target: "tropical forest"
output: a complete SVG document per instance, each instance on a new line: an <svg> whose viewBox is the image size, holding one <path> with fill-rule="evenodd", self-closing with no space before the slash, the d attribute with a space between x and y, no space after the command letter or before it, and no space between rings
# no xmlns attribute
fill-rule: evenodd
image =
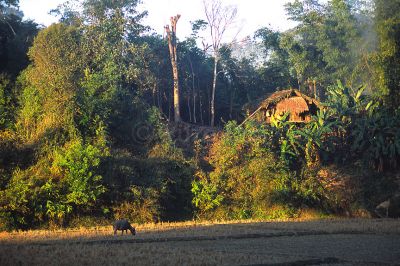
<svg viewBox="0 0 400 266"><path fill-rule="evenodd" d="M149 12L138 8L141 0L91 0L67 1L51 12L59 21L46 27L23 17L18 0L0 0L0 231L63 228L109 224L123 218L135 224L192 221L270 220L337 217L386 218L400 216L400 0L287 0L284 11L294 27L280 32L266 24L244 39L230 38L225 34L236 18L237 8L219 0L203 0L204 10L199 10L199 17L190 18L192 31L188 37L178 38L182 14L170 14L162 34L156 33L143 22Z"/></svg>

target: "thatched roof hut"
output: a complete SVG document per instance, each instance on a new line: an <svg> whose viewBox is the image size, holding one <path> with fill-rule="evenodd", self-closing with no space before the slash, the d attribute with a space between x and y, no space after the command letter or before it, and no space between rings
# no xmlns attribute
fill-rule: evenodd
<svg viewBox="0 0 400 266"><path fill-rule="evenodd" d="M319 109L322 108L320 103L315 99L303 94L299 91L295 89L289 89L287 90L278 91L272 94L266 99L261 102L258 106L244 122L250 119L254 119L261 122L265 121L265 122L269 123L272 116L277 115L282 115L287 112L289 112L289 122L307 122L311 120L311 116L316 114Z"/></svg>

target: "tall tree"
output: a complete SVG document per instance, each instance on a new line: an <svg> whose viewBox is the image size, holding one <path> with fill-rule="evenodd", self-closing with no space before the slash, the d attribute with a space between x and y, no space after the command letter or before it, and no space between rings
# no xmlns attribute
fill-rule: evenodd
<svg viewBox="0 0 400 266"><path fill-rule="evenodd" d="M223 6L221 0L204 0L203 2L205 14L210 32L212 52L214 58L213 79L211 96L210 107L210 125L214 127L215 121L215 98L217 82L218 69L218 65L220 58L220 49L222 45L222 41L224 36L226 32L233 24L237 14L237 8L233 6Z"/></svg>
<svg viewBox="0 0 400 266"><path fill-rule="evenodd" d="M323 58L326 63L326 71L331 74L330 81L333 82L339 79L345 80L348 85L353 85L353 80L354 68L358 63L359 58L357 53L358 47L361 43L360 32L356 18L352 15L351 6L347 0L330 0L326 8L326 13L324 23L322 29L322 33L319 37L317 45L323 54Z"/></svg>
<svg viewBox="0 0 400 266"><path fill-rule="evenodd" d="M359 56L357 49L361 44L361 35L358 23L352 12L353 8L348 0L331 0L323 4L322 1L312 0L297 0L286 5L286 11L291 19L299 23L294 29L285 33L282 39L281 46L288 52L290 61L294 69L297 76L299 87L303 87L307 91L309 87L313 88L311 81L316 80L320 89L322 89L333 83L338 79L345 81L347 85L352 85L353 81L358 79L354 77L356 68L359 62ZM321 94L325 93L320 90Z"/></svg>
<svg viewBox="0 0 400 266"><path fill-rule="evenodd" d="M74 27L61 24L54 24L44 30L40 31L28 53L33 64L25 70L21 77L24 88L21 98L21 108L18 120L17 127L23 139L27 141L36 141L40 138L44 138L44 135L50 138L68 139L76 134L73 119L75 107L74 98L83 74L82 56L80 46L80 35L78 29ZM52 131L52 135L47 133Z"/></svg>
<svg viewBox="0 0 400 266"><path fill-rule="evenodd" d="M171 22L171 30L167 24L165 28L167 34L169 47L170 57L173 73L173 78L174 86L173 84L174 90L173 88L174 94L174 120L175 122L179 122L181 121L180 110L180 90L179 86L178 65L177 48L176 27L177 23L180 17L179 13L178 15L175 16L170 18Z"/></svg>
<svg viewBox="0 0 400 266"><path fill-rule="evenodd" d="M285 34L265 27L256 31L255 36L257 41L261 38L261 47L263 48L263 52L262 57L266 59L262 63L258 70L260 74L260 77L263 81L265 90L272 91L276 90L278 88L285 88L297 86L296 85L295 75L290 74L291 65L289 61L289 55L288 51L283 48L282 41L283 35Z"/></svg>
<svg viewBox="0 0 400 266"><path fill-rule="evenodd" d="M378 53L376 57L377 79L377 84L379 88L379 94L384 97L385 102L395 108L400 105L400 44L400 0L382 1L384 0L375 0L375 21L379 44Z"/></svg>
<svg viewBox="0 0 400 266"><path fill-rule="evenodd" d="M22 21L23 13L17 9L18 7L18 1L0 1L0 86L0 129L12 126L17 108L18 97L19 91L15 85L15 81L21 70L25 68L29 63L27 52L33 41L34 37L37 33L37 25L31 21Z"/></svg>

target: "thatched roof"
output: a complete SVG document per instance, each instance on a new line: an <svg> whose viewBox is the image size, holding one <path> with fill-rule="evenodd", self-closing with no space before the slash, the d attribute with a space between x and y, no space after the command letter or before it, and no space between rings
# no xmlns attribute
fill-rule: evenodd
<svg viewBox="0 0 400 266"><path fill-rule="evenodd" d="M319 108L321 108L321 104L317 100L306 95L301 93L298 89L289 89L287 90L278 91L273 93L267 98L260 103L256 109L252 112L250 116L246 118L243 122L244 123L249 119L253 117L256 113L263 109L268 109L271 105L275 106L276 111L281 112L285 112L289 111L298 114L302 113L309 110L309 106L313 104Z"/></svg>
<svg viewBox="0 0 400 266"><path fill-rule="evenodd" d="M304 98L297 96L289 98L286 98L280 101L276 104L276 112L279 113L292 112L296 114L300 114L304 112L309 111L309 108L307 103Z"/></svg>
<svg viewBox="0 0 400 266"><path fill-rule="evenodd" d="M289 90L284 90L275 92L271 94L268 98L261 102L260 106L255 111L259 109L266 108L271 104L275 104L286 98L297 97L295 96L300 97L304 99L310 106L310 104L314 104L320 108L320 104L317 100L306 95L301 93L299 90L295 89L287 89Z"/></svg>

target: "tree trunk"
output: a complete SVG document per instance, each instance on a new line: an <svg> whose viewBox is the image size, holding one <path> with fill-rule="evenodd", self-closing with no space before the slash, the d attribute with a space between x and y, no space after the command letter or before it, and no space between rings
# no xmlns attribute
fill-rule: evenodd
<svg viewBox="0 0 400 266"><path fill-rule="evenodd" d="M297 73L297 81L298 85L298 89L301 93L301 81L299 76Z"/></svg>
<svg viewBox="0 0 400 266"><path fill-rule="evenodd" d="M187 99L187 104L189 115L189 121L192 122L192 115L190 101L190 96L188 92Z"/></svg>
<svg viewBox="0 0 400 266"><path fill-rule="evenodd" d="M203 115L203 111L202 100L200 89L199 90L199 110L201 125L204 125Z"/></svg>
<svg viewBox="0 0 400 266"><path fill-rule="evenodd" d="M232 121L233 117L233 112L234 96L234 89L233 91L231 87L229 84L230 96L229 112L229 117Z"/></svg>
<svg viewBox="0 0 400 266"><path fill-rule="evenodd" d="M180 110L179 88L178 71L176 62L174 62L173 67L174 85L174 121L177 122L181 121Z"/></svg>
<svg viewBox="0 0 400 266"><path fill-rule="evenodd" d="M171 98L172 97L168 96L168 117L170 122L171 120L171 115L172 103Z"/></svg>
<svg viewBox="0 0 400 266"><path fill-rule="evenodd" d="M202 45L205 47L212 47L213 51L214 59L214 65L213 80L210 105L210 125L213 126L215 125L215 102L217 79L217 69L219 60L220 52L221 45L224 34L229 27L233 25L235 19L237 14L237 8L230 6L224 7L221 0L209 0L211 1L204 0L203 2L204 8L212 43L210 46Z"/></svg>
<svg viewBox="0 0 400 266"><path fill-rule="evenodd" d="M192 89L193 105L193 122L196 123L197 123L196 114L196 100L195 83L195 76L192 62L189 56L189 61L191 69L192 75Z"/></svg>
<svg viewBox="0 0 400 266"><path fill-rule="evenodd" d="M314 94L314 98L317 99L317 93L316 80L313 80L313 84Z"/></svg>
<svg viewBox="0 0 400 266"><path fill-rule="evenodd" d="M193 121L196 125L197 122L196 113L196 94L194 90L194 87L193 89Z"/></svg>
<svg viewBox="0 0 400 266"><path fill-rule="evenodd" d="M161 113L163 113L162 104L161 97L160 93L161 94L160 90L157 88L157 101L158 107Z"/></svg>
<svg viewBox="0 0 400 266"><path fill-rule="evenodd" d="M153 106L156 106L156 96L157 98L156 91L156 84L153 85L152 96L153 102Z"/></svg>
<svg viewBox="0 0 400 266"><path fill-rule="evenodd" d="M215 97L217 78L217 72L218 60L218 56L215 56L214 62L213 81L212 90L211 101L210 106L211 104L210 113L211 118L210 121L210 126L212 126L213 127L215 123Z"/></svg>
<svg viewBox="0 0 400 266"><path fill-rule="evenodd" d="M171 62L173 73L173 92L174 100L173 98L174 106L174 121L177 122L181 121L180 111L180 107L179 92L180 94L179 86L178 67L177 58L177 54L176 31L176 25L180 17L180 15L178 15L174 17L171 17L171 22L172 32L167 24L165 28L167 35Z"/></svg>

